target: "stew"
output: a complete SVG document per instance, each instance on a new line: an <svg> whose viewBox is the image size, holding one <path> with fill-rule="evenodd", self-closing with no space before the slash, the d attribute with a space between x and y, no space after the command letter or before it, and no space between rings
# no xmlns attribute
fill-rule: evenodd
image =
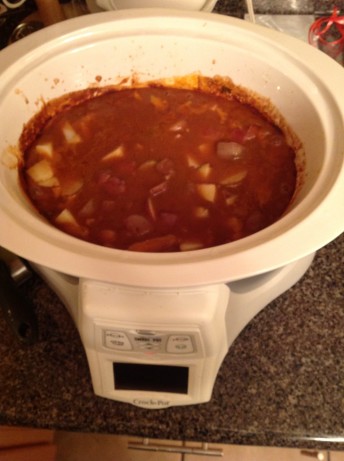
<svg viewBox="0 0 344 461"><path fill-rule="evenodd" d="M151 86L140 88L114 89L61 110L47 121L25 152L21 173L21 181L30 199L39 212L56 227L74 236L99 245L135 251L164 252L194 250L228 243L252 234L275 222L285 211L293 196L296 185L295 151L288 144L282 131L256 109L230 95L212 94L204 91Z"/></svg>

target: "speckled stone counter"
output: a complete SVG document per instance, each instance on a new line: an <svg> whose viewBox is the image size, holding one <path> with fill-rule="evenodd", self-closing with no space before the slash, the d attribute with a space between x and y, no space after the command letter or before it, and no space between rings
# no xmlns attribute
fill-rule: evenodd
<svg viewBox="0 0 344 461"><path fill-rule="evenodd" d="M23 347L15 341L0 311L0 424L21 425L65 430L119 434L168 439L205 441L223 443L342 449L344 445L344 237L342 236L319 251L309 271L294 287L269 305L245 328L230 349L219 372L211 401L205 404L161 410L146 410L97 397L93 393L85 354L76 329L67 311L55 295L40 279L35 277L25 289L34 303L39 322L39 341L31 347ZM279 11L287 2L256 1L262 10L274 4L274 12L295 12L313 14L314 2L289 2L289 10ZM219 0L216 11L241 17L245 11L244 1Z"/></svg>
<svg viewBox="0 0 344 461"><path fill-rule="evenodd" d="M0 314L0 424L26 425L68 430L122 434L157 438L243 444L309 447L341 449L344 436L344 234L338 239L319 251L309 271L294 287L269 305L245 328L230 349L218 375L211 402L205 404L160 410L147 410L97 397L93 394L86 358L77 332L67 311L52 292L38 279L33 279L27 292L35 304L40 326L40 341L29 348L18 345Z"/></svg>
<svg viewBox="0 0 344 461"><path fill-rule="evenodd" d="M327 14L331 13L334 5L336 5L342 12L344 5L344 0L338 0L334 2L331 0L252 0L254 11L259 14ZM243 17L247 10L245 0L218 0L214 11L221 13L239 17Z"/></svg>

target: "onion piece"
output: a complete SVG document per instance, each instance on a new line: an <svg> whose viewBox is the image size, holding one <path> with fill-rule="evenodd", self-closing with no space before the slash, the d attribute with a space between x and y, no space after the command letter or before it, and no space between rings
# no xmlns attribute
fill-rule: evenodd
<svg viewBox="0 0 344 461"><path fill-rule="evenodd" d="M220 184L223 185L227 186L236 185L242 181L247 175L247 170L243 170L236 173L229 175L222 180L221 180Z"/></svg>
<svg viewBox="0 0 344 461"><path fill-rule="evenodd" d="M260 129L258 125L250 125L247 130L243 138L243 142L246 142L257 138L258 134Z"/></svg>
<svg viewBox="0 0 344 461"><path fill-rule="evenodd" d="M147 201L147 205L149 214L154 221L156 221L157 217L156 210L152 200L150 196Z"/></svg>
<svg viewBox="0 0 344 461"><path fill-rule="evenodd" d="M222 141L217 143L216 150L217 156L225 160L234 160L240 158L244 152L244 147L243 145L236 142L230 141L231 142Z"/></svg>
<svg viewBox="0 0 344 461"><path fill-rule="evenodd" d="M27 173L33 181L39 184L43 183L54 177L54 172L50 162L45 159L39 161L32 166L27 170Z"/></svg>
<svg viewBox="0 0 344 461"><path fill-rule="evenodd" d="M130 234L137 236L142 236L148 233L152 230L152 225L150 221L145 217L141 215L137 214L133 214L133 215L128 216L125 221L125 224L127 229Z"/></svg>
<svg viewBox="0 0 344 461"><path fill-rule="evenodd" d="M144 171L152 168L155 167L156 163L157 163L156 160L150 159L152 160L147 160L138 166L138 171Z"/></svg>
<svg viewBox="0 0 344 461"><path fill-rule="evenodd" d="M102 161L106 161L111 160L116 158L120 158L124 156L124 147L125 146L121 145L119 146L109 153L102 157Z"/></svg>
<svg viewBox="0 0 344 461"><path fill-rule="evenodd" d="M166 181L164 181L154 186L150 189L150 193L153 197L158 196L166 192L168 188L168 182Z"/></svg>

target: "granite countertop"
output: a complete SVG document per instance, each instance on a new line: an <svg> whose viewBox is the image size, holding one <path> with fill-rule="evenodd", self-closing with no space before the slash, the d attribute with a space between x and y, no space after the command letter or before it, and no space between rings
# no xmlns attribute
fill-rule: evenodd
<svg viewBox="0 0 344 461"><path fill-rule="evenodd" d="M342 449L344 440L344 234L318 252L311 267L300 282L261 311L242 332L231 347L218 374L211 401L204 404L158 410L148 410L94 396L86 358L78 333L67 311L53 292L35 275L25 289L35 307L39 323L39 341L31 346L21 346L13 337L0 311L0 424L20 425L78 431L111 433L156 438L223 443L286 446L290 447ZM257 0L253 3L259 12L271 12L271 5L275 4L273 12L313 14L315 8L326 9L330 2L312 2L308 1L276 2ZM245 11L244 1L220 0L216 8L218 12L242 17Z"/></svg>
<svg viewBox="0 0 344 461"><path fill-rule="evenodd" d="M26 289L36 308L40 329L39 341L32 346L24 347L17 343L0 312L0 424L34 426L66 430L110 433L169 439L205 441L223 443L341 449L344 438L344 234L319 251L306 275L291 289L262 310L241 333L229 350L218 375L211 401L204 404L158 410L147 410L97 397L93 393L85 354L76 329L67 311L55 295L40 279L35 277Z"/></svg>

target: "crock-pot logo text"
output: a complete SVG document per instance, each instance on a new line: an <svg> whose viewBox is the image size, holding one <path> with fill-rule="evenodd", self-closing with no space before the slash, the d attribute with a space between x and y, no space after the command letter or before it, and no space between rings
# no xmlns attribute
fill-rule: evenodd
<svg viewBox="0 0 344 461"><path fill-rule="evenodd" d="M133 402L134 406L135 405L146 407L158 408L165 407L169 406L171 402L167 400L157 399L134 399Z"/></svg>

